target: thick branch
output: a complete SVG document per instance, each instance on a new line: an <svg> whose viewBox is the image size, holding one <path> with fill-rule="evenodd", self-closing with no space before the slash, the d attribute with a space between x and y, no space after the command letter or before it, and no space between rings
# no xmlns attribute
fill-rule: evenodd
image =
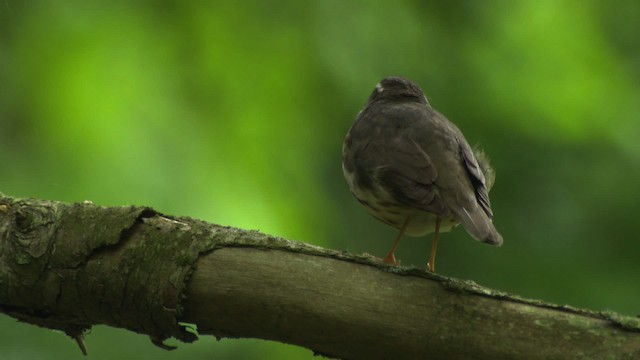
<svg viewBox="0 0 640 360"><path fill-rule="evenodd" d="M156 344L170 335L190 342L191 337L178 325L178 321L196 324L200 333L224 337L254 337L301 345L321 354L352 359L438 359L463 358L486 359L586 357L637 358L640 354L640 320L611 313L598 313L523 299L481 287L472 282L447 278L412 268L387 266L365 256L356 256L272 237L257 232L217 226L186 218L167 217L147 208L103 208L88 204L76 204L0 198L0 310L19 319L46 327L63 330L76 337L93 324L106 324L150 335Z"/></svg>

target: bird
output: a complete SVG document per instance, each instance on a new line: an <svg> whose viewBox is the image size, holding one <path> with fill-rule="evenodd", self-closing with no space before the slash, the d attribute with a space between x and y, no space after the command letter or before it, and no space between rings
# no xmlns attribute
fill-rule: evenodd
<svg viewBox="0 0 640 360"><path fill-rule="evenodd" d="M435 272L435 257L440 233L447 232L461 223L473 239L495 246L501 246L504 240L492 222L493 215L488 194L495 180L495 174L485 153L480 150L474 152L458 127L431 106L421 88L411 80L393 75L385 78L377 84L346 135L342 150L342 166L345 179L351 192L370 214L379 220L399 230L383 262L398 265L395 252L403 235L419 237L434 233L427 268L429 272Z"/></svg>

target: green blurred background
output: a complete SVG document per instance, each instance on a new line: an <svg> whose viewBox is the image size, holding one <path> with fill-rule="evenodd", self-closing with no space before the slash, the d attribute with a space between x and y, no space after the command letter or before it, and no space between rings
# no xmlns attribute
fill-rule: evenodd
<svg viewBox="0 0 640 360"><path fill-rule="evenodd" d="M630 315L640 314L640 220L640 144L640 1L326 1L33 1L1 0L0 11L0 191L8 195L74 202L91 200L100 205L147 205L167 214L186 215L216 223L253 229L330 248L384 255L396 232L369 216L350 194L341 174L341 149L343 137L377 81L388 75L404 75L421 84L433 105L461 128L470 142L486 149L498 174L491 196L496 225L506 240L503 248L492 248L472 240L461 227L444 236L439 248L438 272L525 296L597 310L606 309ZM98 325L87 338L91 359L176 359L312 359L309 350L267 341L202 339L170 353L155 348L146 337ZM60 333L21 324L0 315L0 345L3 359L82 359L76 345ZM430 240L406 238L397 253L404 265L425 266Z"/></svg>

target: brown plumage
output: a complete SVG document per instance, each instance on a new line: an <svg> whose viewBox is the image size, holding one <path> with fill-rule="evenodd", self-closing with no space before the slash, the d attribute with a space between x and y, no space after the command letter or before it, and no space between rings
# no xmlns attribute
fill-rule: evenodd
<svg viewBox="0 0 640 360"><path fill-rule="evenodd" d="M435 232L434 241L428 267L433 272L436 246L439 232L445 232L461 223L472 237L492 245L501 245L503 241L493 224L488 192L493 184L494 173L483 153L474 154L460 130L452 123L431 107L421 89L411 81L400 77L387 77L376 86L365 107L358 115L347 135L343 147L343 171L352 193L372 215L391 226L398 228L400 232L386 258L386 262L396 263L394 253L402 235L421 236Z"/></svg>

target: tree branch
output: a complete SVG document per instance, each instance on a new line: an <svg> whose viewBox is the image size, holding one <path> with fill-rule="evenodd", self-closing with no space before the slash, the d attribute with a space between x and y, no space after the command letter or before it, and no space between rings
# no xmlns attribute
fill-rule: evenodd
<svg viewBox="0 0 640 360"><path fill-rule="evenodd" d="M164 347L163 340L171 336L187 342L196 338L183 323L197 324L199 334L221 337L253 337L300 345L322 355L350 359L440 359L463 358L487 359L536 358L637 358L640 354L640 319L610 313L594 312L525 299L482 287L472 282L448 278L413 268L388 266L373 258L334 251L249 231L215 225L196 220L162 215L148 208L132 207L99 207L90 203L78 204L0 197L0 311L26 322L64 331L81 343L83 333L94 324L105 324L149 335L155 344Z"/></svg>

